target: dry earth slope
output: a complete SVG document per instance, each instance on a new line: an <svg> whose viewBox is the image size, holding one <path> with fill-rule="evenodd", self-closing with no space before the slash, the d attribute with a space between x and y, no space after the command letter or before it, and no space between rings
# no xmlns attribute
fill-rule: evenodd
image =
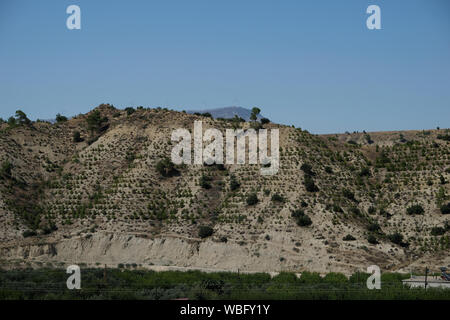
<svg viewBox="0 0 450 320"><path fill-rule="evenodd" d="M259 165L234 165L216 166L186 165L177 167L175 174L164 176L157 169L158 162L170 155L173 144L170 140L172 131L177 128L193 129L194 120L203 120L203 129L214 127L224 131L234 125L249 129L250 123L235 123L163 109L119 110L110 105L101 105L90 112L61 123L35 122L11 127L6 123L0 124L0 266L5 267L77 264L93 266L100 265L139 267L166 266L251 271L334 271L350 273L376 263L384 270L411 270L428 265L450 265L449 216L443 213L449 200L450 176L450 143L447 129L416 131L341 134L317 136L300 129L269 123L263 127L280 129L280 171L274 176L260 176ZM201 226L213 227L212 236L199 237ZM258 203L249 205L247 198L255 193ZM73 137L80 132L80 140Z"/></svg>

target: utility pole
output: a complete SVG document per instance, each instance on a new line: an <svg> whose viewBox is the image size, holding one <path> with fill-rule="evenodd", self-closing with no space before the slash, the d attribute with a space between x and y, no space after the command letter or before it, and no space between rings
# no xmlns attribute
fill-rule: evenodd
<svg viewBox="0 0 450 320"><path fill-rule="evenodd" d="M425 289L427 289L428 281L427 283L427 279L429 270L426 266L425 271Z"/></svg>

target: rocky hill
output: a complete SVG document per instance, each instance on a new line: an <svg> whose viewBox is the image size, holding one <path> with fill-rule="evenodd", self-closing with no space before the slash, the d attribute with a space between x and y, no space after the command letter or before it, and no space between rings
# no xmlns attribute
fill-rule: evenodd
<svg viewBox="0 0 450 320"><path fill-rule="evenodd" d="M411 270L430 265L450 265L449 222L450 160L449 129L399 132L351 133L318 136L301 129L268 123L262 126L280 129L280 171L274 176L261 176L258 165L186 165L173 167L163 160L170 157L172 147L171 132L178 128L193 129L194 120L203 120L203 129L213 127L224 130L233 126L250 127L250 123L221 120L163 109L117 109L110 105L101 105L89 113L53 124L46 122L29 122L19 118L14 124L0 123L0 267L54 265L72 263L92 266L125 264L131 267L175 267L251 271L336 271L348 273L376 264L383 270Z"/></svg>

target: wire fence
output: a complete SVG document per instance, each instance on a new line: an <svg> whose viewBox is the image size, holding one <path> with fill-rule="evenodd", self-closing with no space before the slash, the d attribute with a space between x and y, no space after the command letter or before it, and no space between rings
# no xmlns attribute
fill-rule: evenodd
<svg viewBox="0 0 450 320"><path fill-rule="evenodd" d="M367 277L360 275L349 279L344 277L337 281L327 281L323 278L316 278L317 282L313 281L302 281L301 277L271 277L267 274L235 274L231 273L209 274L195 272L189 273L178 271L169 271L163 272L113 269L86 269L81 275L81 289L71 290L67 288L66 281L69 276L64 269L28 269L16 270L0 270L0 299L19 298L32 299L49 298L88 299L94 299L103 297L117 299L124 297L130 297L136 299L172 299L189 297L193 299L199 298L213 299L238 297L238 299L254 298L259 299L368 299L399 298L420 299L425 298L450 299L450 290L415 288L411 288L404 285L401 280L410 275L393 274L385 280L381 279L381 290L369 290L366 283Z"/></svg>

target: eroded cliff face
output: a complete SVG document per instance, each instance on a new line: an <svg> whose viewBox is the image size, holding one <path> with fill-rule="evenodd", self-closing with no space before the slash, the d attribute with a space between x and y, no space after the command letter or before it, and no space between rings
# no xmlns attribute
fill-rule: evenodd
<svg viewBox="0 0 450 320"><path fill-rule="evenodd" d="M313 270L324 272L335 270L349 274L350 272L364 267L367 263L366 257L362 255L354 255L351 263L330 263L325 246L312 249L299 254L287 245L278 245L270 246L259 243L247 244L217 242L210 240L203 241L169 236L151 239L130 235L106 233L97 233L92 235L65 239L51 243L24 244L17 246L10 246L0 249L2 260L6 265L12 266L16 262L22 262L32 266L46 264L58 265L79 264L91 267L116 267L120 264L135 264L139 267L158 270L181 269L196 269L208 271L226 271L269 272ZM390 261L389 257L383 255L380 260Z"/></svg>
<svg viewBox="0 0 450 320"><path fill-rule="evenodd" d="M129 235L99 233L88 237L80 237L69 239L65 239L55 243L28 244L16 246L11 246L0 249L2 260L10 262L15 261L75 264L85 264L90 266L105 265L115 267L119 264L137 264L144 267L155 266L170 266L219 269L232 271L243 270L265 271L269 268L275 270L279 269L279 255L268 249L261 251L264 256L263 262L257 257L251 255L252 248L233 243L223 243L211 241L200 241L170 237L165 237L150 239Z"/></svg>
<svg viewBox="0 0 450 320"><path fill-rule="evenodd" d="M25 244L0 248L2 267L10 268L20 266L39 267L45 265L59 267L76 264L86 267L105 267L116 268L119 264L130 265L140 268L159 271L174 270L198 270L210 272L218 271L243 272L260 272L277 273L282 271L299 272L313 270L320 273L339 272L349 275L356 271L363 271L371 264L378 264L383 271L398 271L407 272L415 270L422 270L424 266L429 264L442 265L450 265L450 258L447 254L437 255L428 255L418 258L404 259L404 253L400 253L397 257L378 251L337 251L333 253L340 256L339 261L334 260L325 246L320 246L319 241L313 245L309 245L310 249L302 252L290 251L290 246L279 243L273 246L261 245L261 243L246 244L217 242L212 240L203 240L183 238L174 236L159 237L152 239L132 235L105 233L97 233L88 237L84 236L65 239L51 243L43 243Z"/></svg>

